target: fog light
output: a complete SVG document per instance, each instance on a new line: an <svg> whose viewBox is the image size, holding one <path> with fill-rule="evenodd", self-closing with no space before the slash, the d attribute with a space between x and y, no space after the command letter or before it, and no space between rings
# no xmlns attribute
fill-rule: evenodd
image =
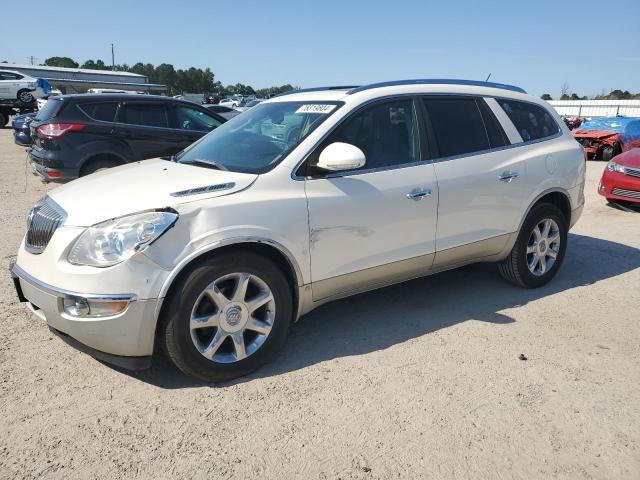
<svg viewBox="0 0 640 480"><path fill-rule="evenodd" d="M103 301L91 300L80 297L68 298L64 300L64 312L72 316L79 317L101 317L117 315L125 310L130 302L128 301Z"/></svg>

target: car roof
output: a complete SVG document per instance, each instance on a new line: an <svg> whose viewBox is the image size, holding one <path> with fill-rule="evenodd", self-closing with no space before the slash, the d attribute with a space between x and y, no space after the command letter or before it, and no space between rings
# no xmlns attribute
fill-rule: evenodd
<svg viewBox="0 0 640 480"><path fill-rule="evenodd" d="M149 102L158 101L174 103L181 103L191 105L198 105L200 104L183 99L178 99L171 97L160 95L139 94L123 93L85 93L83 94L70 94L54 97L59 100L100 101L123 101L121 100L140 102Z"/></svg>

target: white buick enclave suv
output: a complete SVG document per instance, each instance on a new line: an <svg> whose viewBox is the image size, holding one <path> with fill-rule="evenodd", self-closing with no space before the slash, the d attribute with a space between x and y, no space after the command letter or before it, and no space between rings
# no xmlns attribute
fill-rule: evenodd
<svg viewBox="0 0 640 480"><path fill-rule="evenodd" d="M528 288L543 286L557 273L565 256L568 231L582 213L585 166L583 152L557 114L548 105L516 87L493 83L447 80L412 80L353 87L327 88L293 92L261 103L202 138L169 162L159 159L130 164L93 174L52 190L28 215L28 229L12 270L19 298L67 342L100 359L130 369L149 367L154 351L163 351L184 373L216 382L236 377L258 368L283 345L291 322L324 302L475 262L496 262L500 273L511 283Z"/></svg>

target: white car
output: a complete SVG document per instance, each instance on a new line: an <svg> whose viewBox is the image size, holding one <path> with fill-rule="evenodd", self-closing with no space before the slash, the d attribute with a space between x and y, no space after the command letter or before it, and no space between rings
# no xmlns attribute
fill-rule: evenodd
<svg viewBox="0 0 640 480"><path fill-rule="evenodd" d="M212 382L233 378L255 370L283 346L291 322L325 302L475 262L496 262L502 275L511 283L528 288L543 286L557 273L565 256L568 231L580 217L584 202L585 161L582 150L558 115L544 102L508 85L469 81L425 80L382 83L357 88L301 91L271 99L234 118L183 151L172 163L159 159L133 163L84 177L49 192L28 215L28 229L12 269L20 299L55 332L73 345L102 360L131 369L149 367L155 348L163 351L183 372Z"/></svg>
<svg viewBox="0 0 640 480"><path fill-rule="evenodd" d="M218 105L225 106L225 107L234 108L234 109L241 106L242 102L243 101L239 98L226 98L222 100L221 100Z"/></svg>
<svg viewBox="0 0 640 480"><path fill-rule="evenodd" d="M24 103L31 103L36 99L47 95L42 88L38 86L38 79L28 76L16 71L6 70L0 70L0 99L11 100L17 100Z"/></svg>

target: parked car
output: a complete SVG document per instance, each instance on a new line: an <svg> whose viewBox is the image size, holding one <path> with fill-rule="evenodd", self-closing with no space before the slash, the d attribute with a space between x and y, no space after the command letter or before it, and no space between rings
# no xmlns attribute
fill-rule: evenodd
<svg viewBox="0 0 640 480"><path fill-rule="evenodd" d="M607 164L598 187L598 193L604 196L608 201L640 203L640 148L634 148L617 156Z"/></svg>
<svg viewBox="0 0 640 480"><path fill-rule="evenodd" d="M35 118L36 112L32 112L30 113L14 116L12 120L12 127L14 131L14 143L20 146L25 146L27 147L31 145L30 127L29 126L30 122Z"/></svg>
<svg viewBox="0 0 640 480"><path fill-rule="evenodd" d="M203 108L204 107L213 112L214 112L228 120L240 114L241 113L239 110L229 107L218 104L203 104Z"/></svg>
<svg viewBox="0 0 640 480"><path fill-rule="evenodd" d="M50 92L50 85L45 81L28 76L16 71L8 70L0 70L0 99L14 99L26 104L32 103L35 99L40 98L48 94L47 87Z"/></svg>
<svg viewBox="0 0 640 480"><path fill-rule="evenodd" d="M229 98L226 98L220 101L219 105L224 106L231 108L235 108L239 107L243 105L243 101L242 98L238 97L233 97Z"/></svg>
<svg viewBox="0 0 640 480"><path fill-rule="evenodd" d="M577 129L573 130L573 135L576 140L583 145L588 159L608 161L623 152L635 148L640 147L640 118L612 117L614 118L595 118L582 123Z"/></svg>
<svg viewBox="0 0 640 480"><path fill-rule="evenodd" d="M263 101L262 99L254 99L245 103L244 106L240 106L235 109L239 111L239 112L243 112L257 105Z"/></svg>
<svg viewBox="0 0 640 480"><path fill-rule="evenodd" d="M185 149L171 162L153 160L114 168L51 190L29 213L27 232L12 269L19 299L69 343L100 359L127 368L147 368L156 349L163 352L185 373L211 382L242 376L259 367L283 346L291 322L325 302L475 262L496 262L504 279L526 289L544 286L558 272L567 250L567 233L580 217L584 204L585 163L582 150L560 118L546 103L513 86L471 81L415 80L375 84L357 88L299 91L263 102ZM302 128L292 140L274 136L268 125L280 123Z"/></svg>
<svg viewBox="0 0 640 480"><path fill-rule="evenodd" d="M171 157L227 120L197 104L167 97L146 95L133 96L128 94L83 94L55 97L50 99L30 124L32 143L29 157L33 171L45 181L65 182L100 170L135 161L164 156Z"/></svg>

